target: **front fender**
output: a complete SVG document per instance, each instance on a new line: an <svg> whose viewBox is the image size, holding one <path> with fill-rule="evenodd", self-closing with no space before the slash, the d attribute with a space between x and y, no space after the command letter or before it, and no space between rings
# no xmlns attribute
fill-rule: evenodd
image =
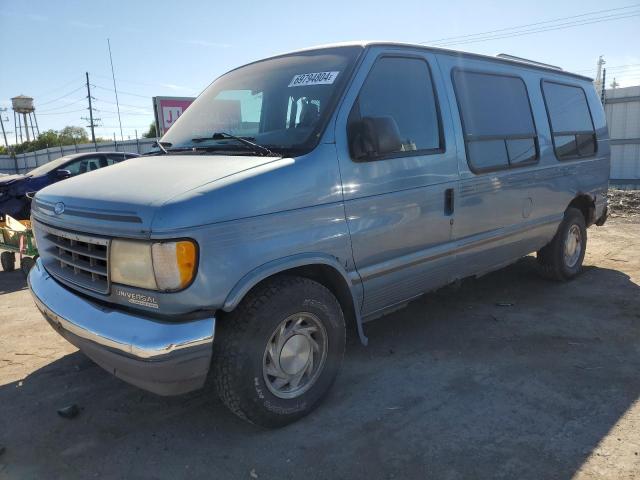
<svg viewBox="0 0 640 480"><path fill-rule="evenodd" d="M236 308L248 292L260 282L276 274L299 267L314 265L326 265L339 272L349 289L355 314L358 333L362 343L366 345L368 340L363 331L361 315L362 283L358 282L355 286L348 273L336 258L329 255L318 253L306 253L289 256L271 261L256 268L248 273L239 280L226 297L222 310L229 312Z"/></svg>

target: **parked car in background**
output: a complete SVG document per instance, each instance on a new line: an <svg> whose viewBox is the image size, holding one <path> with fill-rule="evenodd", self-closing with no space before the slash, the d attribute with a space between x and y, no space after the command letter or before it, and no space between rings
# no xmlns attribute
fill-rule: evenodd
<svg viewBox="0 0 640 480"><path fill-rule="evenodd" d="M137 386L166 396L195 390L211 377L224 403L241 418L273 428L297 420L318 405L334 381L344 355L346 328L353 328L366 344L363 323L381 316L428 292L460 279L480 276L537 251L542 272L561 282L580 274L587 241L587 226L605 222L610 157L608 132L602 104L589 78L532 61L504 56L493 57L406 44L360 43L298 51L242 66L216 79L162 137L158 156L142 158L41 190L34 198L32 220L40 257L28 276L35 303L56 330L108 371Z"/></svg>
<svg viewBox="0 0 640 480"><path fill-rule="evenodd" d="M118 152L92 152L68 155L49 162L32 170L25 174L20 174L0 176L0 218L7 214L14 218L22 220L28 219L30 215L31 196L41 189L58 181L108 166L139 155L134 153Z"/></svg>

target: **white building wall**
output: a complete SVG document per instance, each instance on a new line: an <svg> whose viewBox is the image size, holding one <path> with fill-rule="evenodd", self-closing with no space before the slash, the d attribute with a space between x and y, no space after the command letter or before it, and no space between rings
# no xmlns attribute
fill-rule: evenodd
<svg viewBox="0 0 640 480"><path fill-rule="evenodd" d="M605 109L609 131L611 152L611 179L613 184L640 184L640 86L612 89L606 91Z"/></svg>

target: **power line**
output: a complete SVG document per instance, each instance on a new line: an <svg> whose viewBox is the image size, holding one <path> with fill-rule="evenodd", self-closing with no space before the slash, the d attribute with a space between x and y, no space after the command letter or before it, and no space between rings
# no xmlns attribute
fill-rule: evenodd
<svg viewBox="0 0 640 480"><path fill-rule="evenodd" d="M83 112L86 110L84 109L78 109L80 110L75 110L60 112L40 113L37 114L39 115L61 115L79 112Z"/></svg>
<svg viewBox="0 0 640 480"><path fill-rule="evenodd" d="M544 32L572 28L578 26L600 23L640 16L640 10L632 12L624 12L611 15L607 15L552 25L546 27L521 30L516 29L536 24L531 24L518 27L513 27L506 29L499 29L505 31L510 30L514 30L508 33L501 33L495 34L496 31L483 32L474 34L457 37L448 37L455 41L445 42L441 41L421 42L423 44L429 44L439 47L454 45L468 44L527 35ZM562 19L556 19L552 21L546 23L556 22ZM468 37L477 37L475 38L466 38ZM461 39L456 42L455 39Z"/></svg>
<svg viewBox="0 0 640 480"><path fill-rule="evenodd" d="M455 42L437 45L440 46L444 46L468 44L494 40L508 38L523 36L539 33L551 31L561 30L574 27L593 24L602 23L610 21L636 17L640 16L640 12L637 13L621 16L614 15L586 21L570 22L546 28L534 29L531 30L502 35L492 36L460 42Z"/></svg>
<svg viewBox="0 0 640 480"><path fill-rule="evenodd" d="M577 15L556 18L549 20L509 27L483 32L458 36L446 37L443 38L419 43L424 44L428 43L432 44L444 42L451 40L463 39L476 36L480 36L524 28L529 27L552 23L565 20L593 15L634 8L640 6L640 4L633 4L633 5L611 9L607 9L589 12Z"/></svg>
<svg viewBox="0 0 640 480"><path fill-rule="evenodd" d="M119 104L123 106L132 107L130 108L146 109L150 107L146 106L128 104L120 102ZM117 105L115 104L117 103L106 100L100 98L96 98L96 101L101 102L108 103L106 104Z"/></svg>
<svg viewBox="0 0 640 480"><path fill-rule="evenodd" d="M149 116L154 114L150 112L135 112L123 110L121 111L123 114L132 115L138 115ZM113 111L103 110L100 111L102 112L117 115L117 112Z"/></svg>
<svg viewBox="0 0 640 480"><path fill-rule="evenodd" d="M68 93L49 101L41 103L40 106L45 105L52 103L53 103L67 97L80 90L85 87L82 84L81 86L75 89Z"/></svg>
<svg viewBox="0 0 640 480"><path fill-rule="evenodd" d="M85 98L80 98L75 101L56 107L48 109L42 110L38 109L38 114L58 111L69 107L78 103L83 102L87 99Z"/></svg>
<svg viewBox="0 0 640 480"><path fill-rule="evenodd" d="M615 70L632 71L640 69L640 63L636 64L631 64L612 66L607 67L609 71L610 70ZM593 68L587 68L575 71L576 73L583 72L593 72L595 68L591 67Z"/></svg>
<svg viewBox="0 0 640 480"><path fill-rule="evenodd" d="M142 98L149 99L152 98L148 95L142 95L138 94L119 90L120 95L121 94L139 97ZM93 85L92 83L92 86L99 89L108 91L112 91L113 90L99 85Z"/></svg>
<svg viewBox="0 0 640 480"><path fill-rule="evenodd" d="M149 83L130 80L119 77L117 82L149 87L153 87L168 88L167 86L160 83ZM181 86L179 87L181 90L192 91L198 91L198 89L188 86ZM101 75L93 74L93 76L99 78L108 80L111 77Z"/></svg>
<svg viewBox="0 0 640 480"><path fill-rule="evenodd" d="M34 95L34 99L36 97L46 97L69 86L70 85L76 83L77 85L78 78L74 78L76 79L71 80L63 85L60 86L46 91L37 95Z"/></svg>

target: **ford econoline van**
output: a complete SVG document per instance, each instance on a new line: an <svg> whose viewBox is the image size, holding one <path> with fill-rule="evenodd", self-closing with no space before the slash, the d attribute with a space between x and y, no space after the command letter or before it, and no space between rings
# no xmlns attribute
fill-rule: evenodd
<svg viewBox="0 0 640 480"><path fill-rule="evenodd" d="M366 344L363 324L441 286L498 269L536 251L542 272L555 280L569 280L580 273L587 243L587 227L606 221L609 166L608 134L602 106L590 79L547 65L504 55L492 57L407 44L353 43L308 49L261 60L230 71L213 82L165 134L156 153L70 179L39 191L32 204L32 218L40 256L28 279L35 302L51 326L94 361L123 380L160 395L173 395L199 389L210 376L226 406L249 422L272 427L288 424L315 408L333 383L342 361L347 329L353 329Z"/></svg>

